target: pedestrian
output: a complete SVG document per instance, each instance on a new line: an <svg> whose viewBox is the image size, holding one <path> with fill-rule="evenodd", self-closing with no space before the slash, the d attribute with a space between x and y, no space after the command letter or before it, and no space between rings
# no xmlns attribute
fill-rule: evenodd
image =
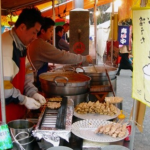
<svg viewBox="0 0 150 150"><path fill-rule="evenodd" d="M67 64L71 64L88 63L92 63L92 57L89 55L85 56L79 55L64 51L64 50L61 51L54 46L47 42L51 37L53 34L53 28L55 24L55 23L51 18L45 17L44 20L44 22L39 33L38 34L38 38L31 43L28 48L28 57L32 65L32 69L33 67L35 69L37 73L35 75L35 83L37 87L41 90L40 82L39 80L39 76L40 74L48 71L48 63Z"/></svg>
<svg viewBox="0 0 150 150"><path fill-rule="evenodd" d="M124 45L121 47L120 48L120 53L121 59L119 67L116 75L119 76L120 74L121 69L128 69L132 71L133 71L133 69L132 65L129 60L129 55L128 46Z"/></svg>
<svg viewBox="0 0 150 150"><path fill-rule="evenodd" d="M23 9L17 20L15 24L15 27L8 31L2 34L2 48L3 58L4 80L4 91L5 95L4 95L6 107L6 122L7 122L18 119L23 119L27 111L27 109L39 109L46 101L44 97L42 95L38 94L38 89L32 84L33 80L31 74L26 74L25 65L26 54L27 50L26 48L30 42L31 42L37 38L37 34L40 30L43 19L42 15L41 17L41 13L37 8L31 7L33 8L27 8ZM1 111L1 105L0 108L0 121L2 120ZM1 94L0 97L1 99Z"/></svg>

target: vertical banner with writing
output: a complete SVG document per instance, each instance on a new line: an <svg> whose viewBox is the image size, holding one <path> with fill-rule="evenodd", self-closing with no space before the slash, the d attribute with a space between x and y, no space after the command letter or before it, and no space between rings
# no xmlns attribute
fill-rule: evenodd
<svg viewBox="0 0 150 150"><path fill-rule="evenodd" d="M118 40L120 45L129 45L129 40L130 30L130 26L118 26Z"/></svg>
<svg viewBox="0 0 150 150"><path fill-rule="evenodd" d="M132 97L135 99L140 101L149 106L150 106L150 9L146 8L137 9L133 10L133 59L133 84Z"/></svg>

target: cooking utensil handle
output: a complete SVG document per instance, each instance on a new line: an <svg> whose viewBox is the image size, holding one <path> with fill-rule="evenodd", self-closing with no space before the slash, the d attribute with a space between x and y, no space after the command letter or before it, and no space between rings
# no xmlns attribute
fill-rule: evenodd
<svg viewBox="0 0 150 150"><path fill-rule="evenodd" d="M53 80L57 86L58 82L58 81L55 80L60 79L65 79L66 81L67 82L63 84L66 85L68 82L68 78L66 77L60 76L56 76Z"/></svg>
<svg viewBox="0 0 150 150"><path fill-rule="evenodd" d="M71 66L67 67L63 67L64 71L65 72L69 71L76 72L75 68Z"/></svg>
<svg viewBox="0 0 150 150"><path fill-rule="evenodd" d="M62 70L62 72L65 72L64 68L57 68L55 69L54 69L50 72L57 72L58 71L59 73L59 70Z"/></svg>
<svg viewBox="0 0 150 150"><path fill-rule="evenodd" d="M109 75L105 66L105 64L103 64L104 66L107 77L110 84L111 89L113 93L114 98L115 97L115 93L110 79Z"/></svg>
<svg viewBox="0 0 150 150"><path fill-rule="evenodd" d="M85 70L81 67L76 67L75 70L78 74L77 70L78 68L82 70L84 74L85 72Z"/></svg>
<svg viewBox="0 0 150 150"><path fill-rule="evenodd" d="M106 74L108 78L108 80L110 84L113 94L114 98L115 96L115 94L111 81L106 68L105 67Z"/></svg>

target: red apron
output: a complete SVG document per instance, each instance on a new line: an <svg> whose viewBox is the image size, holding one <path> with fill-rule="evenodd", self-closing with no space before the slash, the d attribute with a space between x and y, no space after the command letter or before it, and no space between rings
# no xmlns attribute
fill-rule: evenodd
<svg viewBox="0 0 150 150"><path fill-rule="evenodd" d="M6 105L6 122L7 122L18 119L22 119L24 117L27 110L25 106L23 105L15 104L13 103L9 103L11 104ZM19 89L22 95L24 90L25 76L25 57L21 57L20 60L20 68L18 73L14 78L12 82L13 86L18 89ZM1 102L0 105L0 120L2 120L1 113Z"/></svg>

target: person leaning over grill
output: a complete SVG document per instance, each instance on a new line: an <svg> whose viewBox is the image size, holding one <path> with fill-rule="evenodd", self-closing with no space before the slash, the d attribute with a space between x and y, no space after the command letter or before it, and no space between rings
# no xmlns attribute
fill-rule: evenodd
<svg viewBox="0 0 150 150"><path fill-rule="evenodd" d="M71 53L67 52L64 50L61 51L54 46L52 45L48 42L47 41L51 39L51 37L53 34L53 28L55 24L55 23L51 18L45 17L40 31L38 34L38 38L34 41L28 46L28 56L29 60L33 65L37 71L36 76L36 83L35 83L39 90L41 90L39 79L39 75L42 73L47 72L48 68L48 63L67 64L74 64L83 63L85 62L92 63L92 57L89 55L86 56L78 55Z"/></svg>
<svg viewBox="0 0 150 150"><path fill-rule="evenodd" d="M37 34L40 30L43 19L41 15L41 13L38 9L33 7L34 8L27 8L23 9L16 22L15 27L11 30L6 32L2 34L2 46L3 58L4 80L4 90L5 94L6 112L6 122L7 122L18 119L23 119L26 113L27 109L39 109L41 105L45 103L46 102L45 98L41 95L37 93L38 89L32 84L33 80L33 76L31 79L31 74L26 74L25 65L26 51L26 46L31 42L37 38ZM0 120L2 120L2 118L1 114L0 115ZM0 113L1 113L1 106L0 107ZM1 96L0 94L0 98L1 100Z"/></svg>

